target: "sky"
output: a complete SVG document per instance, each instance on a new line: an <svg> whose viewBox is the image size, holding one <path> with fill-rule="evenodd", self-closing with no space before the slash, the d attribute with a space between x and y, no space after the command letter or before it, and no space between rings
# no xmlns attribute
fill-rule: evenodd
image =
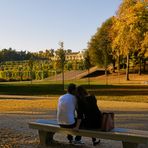
<svg viewBox="0 0 148 148"><path fill-rule="evenodd" d="M64 49L70 49L73 51L80 51L87 48L87 44L100 26L107 19L112 16L115 15L118 8L122 1L123 0L0 0L0 49L7 48L11 48L19 51L21 50L25 51L37 52L41 50L43 51L47 49L56 49L60 47L58 42L64 42Z"/></svg>

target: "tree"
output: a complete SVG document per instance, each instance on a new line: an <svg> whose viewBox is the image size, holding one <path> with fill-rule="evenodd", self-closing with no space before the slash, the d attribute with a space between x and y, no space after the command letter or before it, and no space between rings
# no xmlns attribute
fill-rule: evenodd
<svg viewBox="0 0 148 148"><path fill-rule="evenodd" d="M92 64L99 65L105 67L105 74L107 77L107 71L108 63L109 65L112 61L113 63L112 58L113 57L111 53L112 51L111 42L111 38L109 32L112 26L112 19L114 18L110 18L104 22L100 28L99 27L95 35L93 36L88 44L88 50L90 55L91 61L94 63Z"/></svg>
<svg viewBox="0 0 148 148"><path fill-rule="evenodd" d="M145 57L148 57L148 32L146 32L142 45L142 50L144 51Z"/></svg>
<svg viewBox="0 0 148 148"><path fill-rule="evenodd" d="M87 68L88 74L88 84L90 88L90 80L89 75L90 71L89 71L91 67L91 59L89 53L89 51L87 50L85 50L84 55L84 66L86 70Z"/></svg>
<svg viewBox="0 0 148 148"><path fill-rule="evenodd" d="M121 4L117 13L117 15L114 20L115 20L113 24L113 31L116 32L116 35L113 41L113 47L114 49L118 49L122 55L127 56L127 61L126 80L129 80L129 55L131 52L135 52L135 50L137 50L141 52L139 55L143 54L144 51L140 49L142 49L142 43L144 39L144 35L148 30L147 19L148 21L148 10L145 3L139 0L123 0L122 4Z"/></svg>
<svg viewBox="0 0 148 148"><path fill-rule="evenodd" d="M32 77L33 73L33 59L31 57L28 63L30 75L31 83L32 85L32 83L33 75Z"/></svg>
<svg viewBox="0 0 148 148"><path fill-rule="evenodd" d="M50 58L54 56L54 49L48 49L50 50L46 49L44 54L45 58L49 59L50 60L52 59Z"/></svg>
<svg viewBox="0 0 148 148"><path fill-rule="evenodd" d="M60 44L59 42L60 48L55 51L56 53L58 63L60 68L62 72L62 77L63 91L64 89L64 66L66 61L65 57L66 55L66 51L64 49L64 42L60 42Z"/></svg>
<svg viewBox="0 0 148 148"><path fill-rule="evenodd" d="M148 31L145 35L144 40L142 44L142 49L144 52L144 57L145 57L144 61L144 65L143 69L145 73L146 60L148 59Z"/></svg>
<svg viewBox="0 0 148 148"><path fill-rule="evenodd" d="M67 52L68 53L72 53L72 50L71 49L67 49L66 53Z"/></svg>

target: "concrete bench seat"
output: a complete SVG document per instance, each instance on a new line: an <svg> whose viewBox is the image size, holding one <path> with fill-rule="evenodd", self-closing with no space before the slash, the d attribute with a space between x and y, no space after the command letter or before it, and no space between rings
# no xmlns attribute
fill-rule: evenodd
<svg viewBox="0 0 148 148"><path fill-rule="evenodd" d="M38 120L35 122L30 122L29 124L29 128L30 128L38 130L39 134L40 142L41 145L46 146L50 145L53 139L53 135L56 133L61 133L65 134L78 135L86 137L94 137L102 139L108 139L113 140L122 141L123 147L124 148L137 148L138 146L138 144L143 143L148 147L148 131L135 130L131 129L121 128L115 128L112 130L108 132L104 132L99 130L89 130L81 129L77 131L76 131L72 129L62 128L58 125L56 120Z"/></svg>

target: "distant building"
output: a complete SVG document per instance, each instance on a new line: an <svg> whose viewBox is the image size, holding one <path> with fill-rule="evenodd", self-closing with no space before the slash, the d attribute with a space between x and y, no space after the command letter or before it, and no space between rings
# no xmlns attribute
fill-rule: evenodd
<svg viewBox="0 0 148 148"><path fill-rule="evenodd" d="M74 52L70 53L67 53L66 56L66 60L75 61L75 60L79 61L84 60L84 53L82 52Z"/></svg>
<svg viewBox="0 0 148 148"><path fill-rule="evenodd" d="M65 55L66 61L79 61L84 60L84 52L82 51L78 51L80 52L74 52L66 53L66 57ZM56 61L58 58L56 54L53 58L50 58L54 61Z"/></svg>

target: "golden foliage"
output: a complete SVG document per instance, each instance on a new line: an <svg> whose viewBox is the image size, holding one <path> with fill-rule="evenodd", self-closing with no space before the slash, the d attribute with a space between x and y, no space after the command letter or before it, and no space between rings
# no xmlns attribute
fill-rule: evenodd
<svg viewBox="0 0 148 148"><path fill-rule="evenodd" d="M124 0L120 7L116 17L114 17L114 24L112 29L113 33L112 33L114 39L112 43L112 47L117 50L118 54L122 54L125 55L131 51L141 49L142 44L144 39L144 35L148 30L148 10L145 3L138 1L134 1Z"/></svg>

